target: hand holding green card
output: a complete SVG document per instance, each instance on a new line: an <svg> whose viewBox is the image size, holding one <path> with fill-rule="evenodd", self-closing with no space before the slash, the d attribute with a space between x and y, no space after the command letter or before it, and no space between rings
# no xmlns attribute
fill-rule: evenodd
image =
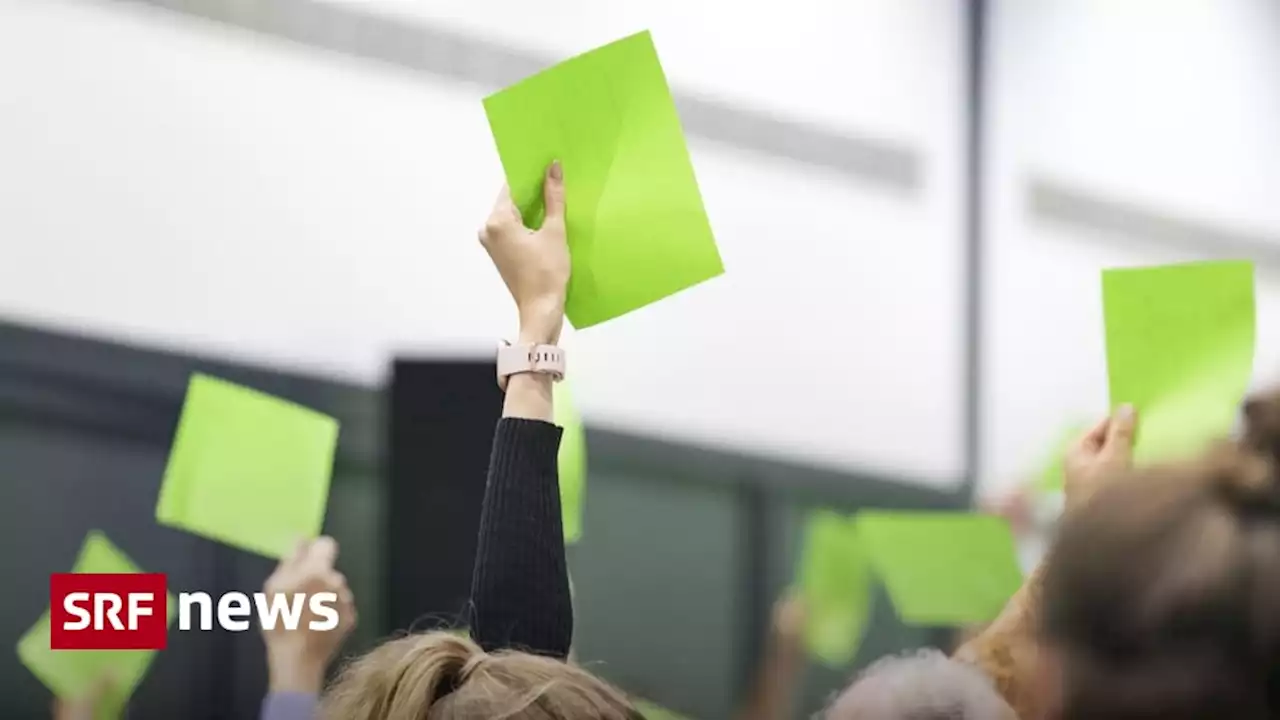
<svg viewBox="0 0 1280 720"><path fill-rule="evenodd" d="M144 677L155 655L155 651L147 650L96 651L50 650L51 615L47 609L37 622L22 636L17 645L17 653L22 663L59 698L70 699L81 697L98 682L109 675L111 682L109 694L97 712L97 720L107 720L121 717L126 704ZM86 538L71 572L77 573L140 573L140 569L100 532L92 530ZM172 623L176 610L176 600L171 594L167 600L167 620Z"/></svg>
<svg viewBox="0 0 1280 720"><path fill-rule="evenodd" d="M531 228L542 225L542 180L552 160L561 161L565 179L567 236L573 265L566 305L566 317L579 329L615 318L723 273L723 267L703 205L677 113L649 32L642 32L573 58L485 98L484 105L515 203Z"/></svg>
<svg viewBox="0 0 1280 720"><path fill-rule="evenodd" d="M564 538L566 543L575 543L582 535L587 456L584 427L566 383L562 381L553 386L554 422L564 429L558 455L559 486Z"/></svg>
<svg viewBox="0 0 1280 720"><path fill-rule="evenodd" d="M861 513L858 518L858 531L866 552L885 587L901 620L911 625L948 626L984 623L993 620L1023 583L1013 537L1006 520L993 516L954 512L903 512L876 511Z"/></svg>
<svg viewBox="0 0 1280 720"><path fill-rule="evenodd" d="M870 567L858 535L858 529L854 519L831 511L816 511L807 519L799 571L799 586L807 611L804 633L805 645L811 655L830 667L843 667L853 660L861 643L870 612L871 602L871 580Z"/></svg>
<svg viewBox="0 0 1280 720"><path fill-rule="evenodd" d="M192 376L162 483L156 513L158 522L272 558L283 557L301 538L317 537L322 529L339 426L335 419L270 395L197 373Z"/></svg>
<svg viewBox="0 0 1280 720"><path fill-rule="evenodd" d="M1105 271L1102 278L1109 385L1111 404L1133 403L1138 413L1135 459L1139 462L1174 459L1196 453L1211 439L1228 434L1235 421L1252 372L1255 336L1254 268L1249 262L1205 262Z"/></svg>

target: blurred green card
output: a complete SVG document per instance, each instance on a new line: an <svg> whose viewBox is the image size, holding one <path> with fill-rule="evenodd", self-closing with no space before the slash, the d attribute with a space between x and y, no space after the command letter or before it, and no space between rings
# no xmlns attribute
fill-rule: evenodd
<svg viewBox="0 0 1280 720"><path fill-rule="evenodd" d="M280 558L290 551L299 539L317 537L322 529L338 432L336 419L264 393L196 373L191 380L162 483L156 513L158 522L269 557Z"/></svg>
<svg viewBox="0 0 1280 720"><path fill-rule="evenodd" d="M587 457L584 427L566 383L562 381L553 385L554 423L564 429L558 455L559 486L564 538L566 543L573 543L579 540L582 534Z"/></svg>
<svg viewBox="0 0 1280 720"><path fill-rule="evenodd" d="M813 657L831 667L844 667L853 660L861 643L871 609L871 578L870 567L859 537L855 519L835 512L823 510L812 513L806 522L798 583L807 611L806 626L804 630L806 648Z"/></svg>
<svg viewBox="0 0 1280 720"><path fill-rule="evenodd" d="M89 692L105 676L109 676L112 683L110 693L96 714L97 720L113 720L122 716L128 701L144 677L156 653L152 650L98 651L50 650L51 615L47 609L40 618L17 642L17 653L21 662L57 697L76 700ZM72 571L76 573L138 573L142 571L100 532L95 530L87 535ZM171 594L167 600L168 621L172 624L176 611L176 600Z"/></svg>
<svg viewBox="0 0 1280 720"><path fill-rule="evenodd" d="M486 98L484 106L514 200L530 227L540 227L544 214L542 185L546 169L554 159L561 161L565 180L567 233L573 262L565 314L575 328L581 329L615 318L723 273L723 267L703 204L677 113L650 35L647 31L617 41L561 63Z"/></svg>
<svg viewBox="0 0 1280 720"><path fill-rule="evenodd" d="M647 701L635 700L633 702L636 708L641 714L645 720L685 720L684 716L679 715Z"/></svg>
<svg viewBox="0 0 1280 720"><path fill-rule="evenodd" d="M1174 265L1104 271L1102 279L1109 386L1112 406L1129 403L1139 411L1135 455L1139 462L1173 459L1194 454L1215 437L1228 435L1234 424L1251 376L1255 341L1255 305L1254 266L1248 262L1204 262Z"/></svg>
<svg viewBox="0 0 1280 720"><path fill-rule="evenodd" d="M886 588L900 619L909 625L950 626L984 623L993 620L1021 585L1022 578L1013 537L1007 522L1001 518L977 514L942 512L902 512L875 511L860 513L858 520L859 534L873 566Z"/></svg>

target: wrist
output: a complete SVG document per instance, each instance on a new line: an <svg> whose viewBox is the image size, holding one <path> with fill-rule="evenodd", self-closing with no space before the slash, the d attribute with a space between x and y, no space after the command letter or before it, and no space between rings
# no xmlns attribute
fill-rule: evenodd
<svg viewBox="0 0 1280 720"><path fill-rule="evenodd" d="M564 319L564 297L553 296L522 304L519 309L519 319L520 325L519 344L542 344L553 345L558 344Z"/></svg>
<svg viewBox="0 0 1280 720"><path fill-rule="evenodd" d="M268 651L269 691L274 692L291 692L319 694L323 688L326 667L328 663L317 659L301 651Z"/></svg>
<svg viewBox="0 0 1280 720"><path fill-rule="evenodd" d="M773 653L775 658L780 662L784 664L793 664L804 657L805 652L802 640L791 638L778 638L773 641Z"/></svg>

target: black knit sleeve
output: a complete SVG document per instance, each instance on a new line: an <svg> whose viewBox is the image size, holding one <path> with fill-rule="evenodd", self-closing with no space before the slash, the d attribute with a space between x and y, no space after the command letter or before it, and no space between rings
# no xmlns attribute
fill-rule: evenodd
<svg viewBox="0 0 1280 720"><path fill-rule="evenodd" d="M557 457L562 430L546 422L504 417L496 427L482 512L471 590L470 631L473 639L488 651L510 648L567 659L572 639L573 621L559 499Z"/></svg>

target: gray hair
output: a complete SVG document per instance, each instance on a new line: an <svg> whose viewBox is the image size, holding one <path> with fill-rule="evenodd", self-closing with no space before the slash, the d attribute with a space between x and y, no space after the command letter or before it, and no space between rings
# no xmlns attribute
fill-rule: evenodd
<svg viewBox="0 0 1280 720"><path fill-rule="evenodd" d="M880 659L864 670L849 687L838 695L824 713L825 720L1017 720L1013 710L1000 696L988 678L977 668L949 657L936 650L926 649Z"/></svg>

